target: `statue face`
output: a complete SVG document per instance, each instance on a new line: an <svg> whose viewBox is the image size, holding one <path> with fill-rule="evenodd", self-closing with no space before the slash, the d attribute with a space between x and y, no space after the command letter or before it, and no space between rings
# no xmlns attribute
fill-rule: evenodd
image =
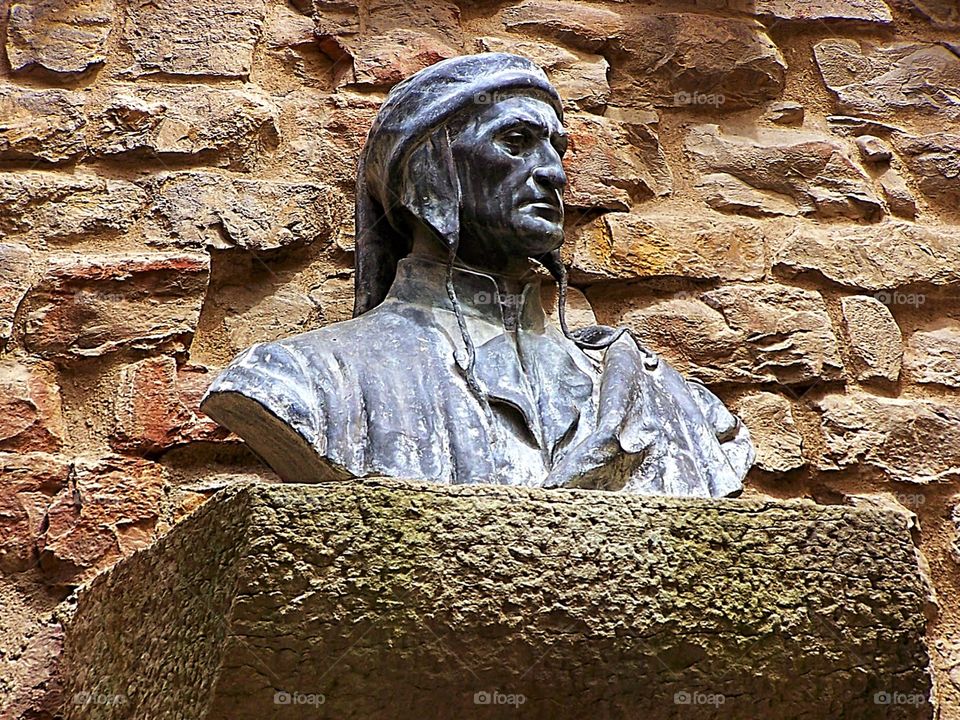
<svg viewBox="0 0 960 720"><path fill-rule="evenodd" d="M539 256L556 249L562 244L564 215L562 195L566 179L561 160L567 145L566 135L551 105L531 97L515 95L486 106L466 123L451 144L461 187L462 201L459 255L465 262L482 267L501 267L513 259Z"/></svg>

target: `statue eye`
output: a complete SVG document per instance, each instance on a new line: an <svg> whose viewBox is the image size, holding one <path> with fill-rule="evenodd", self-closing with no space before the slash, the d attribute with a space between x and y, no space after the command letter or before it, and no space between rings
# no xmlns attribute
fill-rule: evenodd
<svg viewBox="0 0 960 720"><path fill-rule="evenodd" d="M529 130L520 128L510 130L502 134L499 138L500 143L504 146L506 150L512 154L517 155L522 154L529 146L532 136Z"/></svg>

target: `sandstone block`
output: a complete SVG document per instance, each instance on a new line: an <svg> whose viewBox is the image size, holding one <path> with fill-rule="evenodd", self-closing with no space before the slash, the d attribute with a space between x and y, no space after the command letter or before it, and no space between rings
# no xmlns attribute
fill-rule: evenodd
<svg viewBox="0 0 960 720"><path fill-rule="evenodd" d="M459 5L445 0L432 0L428 3L398 3L391 0L370 0L363 3L361 24L361 10L357 2L316 2L312 10L320 49L334 62L334 81L337 86L353 86L365 89L385 89L417 71L446 58L461 54L464 44Z"/></svg>
<svg viewBox="0 0 960 720"><path fill-rule="evenodd" d="M312 14L318 29L318 33L335 35L348 34L356 34L360 32L360 0L311 0L295 0L291 4L301 12ZM369 11L370 4L365 8Z"/></svg>
<svg viewBox="0 0 960 720"><path fill-rule="evenodd" d="M749 138L724 132L716 124L694 127L684 143L695 167L708 174L701 180L706 201L716 208L735 211L739 209L755 215L796 214L874 220L882 215L883 207L866 175L852 162L839 142L826 136L800 131L761 131Z"/></svg>
<svg viewBox="0 0 960 720"><path fill-rule="evenodd" d="M960 29L960 6L951 0L908 0L915 10L930 20L934 27L953 30Z"/></svg>
<svg viewBox="0 0 960 720"><path fill-rule="evenodd" d="M657 214L607 213L578 231L570 245L572 269L585 280L628 279L679 276L701 279L753 280L763 277L765 259L763 234L757 224L751 221L714 216L683 217L676 213L665 211Z"/></svg>
<svg viewBox="0 0 960 720"><path fill-rule="evenodd" d="M802 125L805 114L805 109L803 105L799 103L791 101L783 101L771 104L768 114L769 119L776 124L793 126L794 125Z"/></svg>
<svg viewBox="0 0 960 720"><path fill-rule="evenodd" d="M58 162L71 159L84 152L86 146L82 130L87 123L83 113L83 103L80 94L57 89L31 90L8 85L0 85L0 160L42 160L50 162Z"/></svg>
<svg viewBox="0 0 960 720"><path fill-rule="evenodd" d="M794 216L800 214L801 209L791 197L772 191L759 190L741 179L728 173L709 173L701 176L695 187L700 193L707 205L718 211L757 217Z"/></svg>
<svg viewBox="0 0 960 720"><path fill-rule="evenodd" d="M81 692L123 695L124 704L97 706L97 717L303 718L306 710L330 717L380 719L473 717L490 696L515 698L499 715L520 710L528 718L583 717L627 715L655 720L689 716L688 696L722 697L702 717L734 716L742 720L817 717L877 718L877 693L917 696L889 717L931 719L929 655L924 638L930 591L901 512L778 501L705 501L483 486L450 487L379 479L319 486L253 485L216 496L150 549L124 561L81 591L77 613L65 631L65 696ZM67 720L83 717L89 708L67 707Z"/></svg>
<svg viewBox="0 0 960 720"><path fill-rule="evenodd" d="M864 51L855 39L828 39L817 43L814 48L816 62L826 86L834 96L839 111L853 113L864 113L877 118L908 109L937 114L944 119L957 120L960 116L960 57L941 45L912 42L899 42Z"/></svg>
<svg viewBox="0 0 960 720"><path fill-rule="evenodd" d="M303 245L329 240L345 209L343 197L330 187L316 183L255 180L206 172L165 173L144 183L145 188L153 199L150 212L155 228L151 233L151 244L193 248L238 249L258 251L269 251L292 245Z"/></svg>
<svg viewBox="0 0 960 720"><path fill-rule="evenodd" d="M379 106L378 100L344 91L333 94L303 92L285 101L282 111L282 120L285 131L278 152L278 159L285 164L298 167L301 172L349 192L352 207L352 189L355 184L359 155Z"/></svg>
<svg viewBox="0 0 960 720"><path fill-rule="evenodd" d="M81 73L105 61L105 46L113 24L113 17L116 10L115 0L19 0L10 5L6 44L7 56L12 70L17 71L38 67L54 73L67 74Z"/></svg>
<svg viewBox="0 0 960 720"><path fill-rule="evenodd" d="M65 434L61 410L60 391L54 370L46 363L26 363L9 356L0 360L0 451L28 452L35 451L53 452L61 447Z"/></svg>
<svg viewBox="0 0 960 720"><path fill-rule="evenodd" d="M70 485L62 489L49 507L46 527L41 542L40 565L53 583L74 585L91 578L118 560L152 543L156 538L156 527L166 479L161 466L143 460L114 457L96 458L78 458L73 461Z"/></svg>
<svg viewBox="0 0 960 720"><path fill-rule="evenodd" d="M887 25L892 22L891 10L883 0L758 0L753 4L753 11L758 15L769 16L778 20L787 20L801 22L843 21Z"/></svg>
<svg viewBox="0 0 960 720"><path fill-rule="evenodd" d="M434 36L444 43L453 47L461 47L463 43L463 31L461 27L461 12L460 5L452 0L432 0L420 3L399 3L394 0L333 0L320 3L316 6L325 16L332 8L339 8L341 12L348 8L364 16L362 26L364 32L373 35L382 35L398 28L414 28Z"/></svg>
<svg viewBox="0 0 960 720"><path fill-rule="evenodd" d="M509 8L503 13L503 24L508 30L551 38L588 52L596 52L623 34L624 29L622 16L616 11L560 0L527 0Z"/></svg>
<svg viewBox="0 0 960 720"><path fill-rule="evenodd" d="M14 680L16 690L7 696L4 708L12 717L30 717L45 718L58 716L62 700L60 693L61 687L59 680L59 658L62 653L63 643L63 627L57 622L41 625L31 637L26 641L24 650L16 662L19 683Z"/></svg>
<svg viewBox="0 0 960 720"><path fill-rule="evenodd" d="M893 155L892 150L888 144L880 138L870 135L862 135L857 138L855 142L863 160L870 163L882 163L890 161Z"/></svg>
<svg viewBox="0 0 960 720"><path fill-rule="evenodd" d="M735 405L736 413L750 430L752 440L757 451L755 466L767 472L785 472L803 467L806 463L803 457L803 439L794 420L790 401L781 395L766 392L750 393L739 399Z"/></svg>
<svg viewBox="0 0 960 720"><path fill-rule="evenodd" d="M509 52L529 58L542 67L558 90L565 103L573 109L600 111L606 106L610 95L610 88L607 78L609 64L603 56L591 53L576 54L555 44L539 41L518 41L514 38L486 36L477 39L477 49L481 52Z"/></svg>
<svg viewBox="0 0 960 720"><path fill-rule="evenodd" d="M903 353L902 336L900 329L887 307L874 297L864 296L849 296L841 298L841 304L846 334L849 339L851 352L860 366L856 377L861 380L874 380L878 379L894 382L899 378Z"/></svg>
<svg viewBox="0 0 960 720"><path fill-rule="evenodd" d="M316 32L317 26L312 18L299 12L293 8L289 5L274 6L266 17L262 41L272 50L304 49L308 46L315 45L317 41Z"/></svg>
<svg viewBox="0 0 960 720"><path fill-rule="evenodd" d="M53 500L68 485L69 465L65 459L44 453L0 452L0 475L4 479L0 486L0 569L5 573L20 572L37 565L39 558L39 541L43 534L47 511Z"/></svg>
<svg viewBox="0 0 960 720"><path fill-rule="evenodd" d="M388 88L416 72L440 61L460 54L456 47L445 43L432 34L405 28L396 28L383 35L365 35L349 43L345 51L352 59L352 72L343 74L337 85L348 85L360 88Z"/></svg>
<svg viewBox="0 0 960 720"><path fill-rule="evenodd" d="M277 108L259 93L198 85L159 85L133 87L118 85L110 86L103 95L95 95L88 105L91 122L91 149L95 154L108 156L128 153L177 159L193 159L236 169L250 169L261 151L275 147L278 141Z"/></svg>
<svg viewBox="0 0 960 720"><path fill-rule="evenodd" d="M821 296L817 292L776 285L734 285L692 296L687 292L638 306L636 301L629 301L610 323L628 325L649 348L662 354L683 373L709 383L725 382L807 384L817 380L836 380L843 377L843 366L837 341ZM591 297L596 308L600 302Z"/></svg>
<svg viewBox="0 0 960 720"><path fill-rule="evenodd" d="M135 62L131 70L136 75L163 73L169 75L244 78L249 75L255 46L260 36L265 10L265 0L220 0L215 3L197 3L184 0L168 0L161 3L130 3L127 8L124 41L131 49Z"/></svg>
<svg viewBox="0 0 960 720"><path fill-rule="evenodd" d="M0 203L10 211L0 217L0 235L28 238L33 246L44 246L47 242L67 241L90 236L112 236L123 232L131 226L146 203L146 197L134 184L119 180L107 179L88 173L63 174L48 172L11 172L0 174Z"/></svg>
<svg viewBox="0 0 960 720"><path fill-rule="evenodd" d="M127 348L183 350L195 331L208 280L209 257L197 254L172 254L138 255L107 254L80 258L54 258L25 300L24 343L31 352L62 361L72 358L95 357Z"/></svg>
<svg viewBox="0 0 960 720"><path fill-rule="evenodd" d="M956 213L960 207L960 133L934 133L917 137L901 134L895 136L895 142L905 163L915 175L920 191L933 202L948 210Z"/></svg>
<svg viewBox="0 0 960 720"><path fill-rule="evenodd" d="M812 378L836 379L843 376L843 365L839 355L837 339L819 293L811 291L774 285L729 285L701 294L702 301L721 314L731 329L742 334L745 348L753 359L753 370L760 378L767 372L783 383L799 382Z"/></svg>
<svg viewBox="0 0 960 720"><path fill-rule="evenodd" d="M860 393L847 395L831 394L820 400L818 406L822 413L821 422L825 445L817 464L819 469L828 471L856 466L861 478L923 484L956 481L960 475L960 442L956 431L960 418L960 412L955 403L880 397Z"/></svg>
<svg viewBox="0 0 960 720"><path fill-rule="evenodd" d="M887 290L918 283L937 285L950 285L960 282L960 231L947 227L927 227L901 222L893 222L871 227L827 228L799 225L773 250L773 270L789 277L808 272L819 273L829 280L847 287L876 291Z"/></svg>
<svg viewBox="0 0 960 720"><path fill-rule="evenodd" d="M265 293L263 288L249 288L247 292L238 291L231 294L227 313L224 318L224 324L232 346L238 352L257 342L271 341L319 327L327 315L327 304L288 284ZM337 288L344 302L351 305L350 311L344 319L348 319L352 314L353 287L351 282Z"/></svg>
<svg viewBox="0 0 960 720"><path fill-rule="evenodd" d="M354 290L354 278L351 271L334 275L325 279L308 294L315 307L319 307L324 324L347 320L352 318ZM289 317L303 317L306 323L306 307L297 301L292 307ZM297 306L301 307L301 315L297 313ZM241 335L234 334L238 339Z"/></svg>
<svg viewBox="0 0 960 720"><path fill-rule="evenodd" d="M625 140L635 158L639 158L643 183L650 193L658 197L670 195L673 190L673 176L659 138L659 127L660 117L658 113L647 109L637 109L621 107L610 107L605 110L603 117L614 123L619 130L625 134Z"/></svg>
<svg viewBox="0 0 960 720"><path fill-rule="evenodd" d="M918 213L917 201L901 175L892 169L888 170L878 177L877 181L880 186L883 196L889 210L893 215L910 220L915 219Z"/></svg>
<svg viewBox="0 0 960 720"><path fill-rule="evenodd" d="M785 60L757 21L685 13L650 14L628 7L617 11L578 3L546 0L527 0L504 11L502 17L506 29L558 41L584 52L601 52L624 71L612 85L626 97L639 97L665 107L686 106L712 111L741 109L756 106L779 96L784 86Z"/></svg>
<svg viewBox="0 0 960 720"><path fill-rule="evenodd" d="M681 107L713 113L756 107L779 97L784 89L786 64L776 45L768 37L763 26L755 21L688 13L668 13L660 15L638 15L628 25L624 32L621 51L615 53L615 61L623 67L622 80L613 83L614 88L629 97L638 97L660 106Z"/></svg>
<svg viewBox="0 0 960 720"><path fill-rule="evenodd" d="M633 198L647 198L669 194L672 188L672 176L656 132L650 125L626 124L593 115L571 115L564 117L569 137L568 154L563 158L569 181L563 201L571 208L601 208L611 210L628 210Z"/></svg>
<svg viewBox="0 0 960 720"><path fill-rule="evenodd" d="M902 128L869 117L841 115L827 115L827 123L831 132L846 137L854 137L864 134L875 134L879 136L885 136L896 133L903 132Z"/></svg>
<svg viewBox="0 0 960 720"><path fill-rule="evenodd" d="M915 382L926 384L935 384L950 387L960 388L960 324L954 321L948 321L939 326L915 331L909 339L904 359L905 368Z"/></svg>
<svg viewBox="0 0 960 720"><path fill-rule="evenodd" d="M565 316L570 329L577 329L598 324L598 320L588 299L580 290L568 286L565 308ZM543 285L541 291L541 299L550 321L559 327L558 296L555 285Z"/></svg>
<svg viewBox="0 0 960 720"><path fill-rule="evenodd" d="M33 281L34 267L32 260L32 251L25 245L17 243L0 243L0 351L4 348L12 336L17 309L25 296Z"/></svg>
<svg viewBox="0 0 960 720"><path fill-rule="evenodd" d="M201 441L206 442L224 440L230 433L199 412L199 400L214 376L203 367L186 366L178 370L175 359L166 355L147 359L126 367L122 372L120 387L115 404L115 424L111 437L111 446L118 451L148 454L156 454L180 445Z"/></svg>
<svg viewBox="0 0 960 720"><path fill-rule="evenodd" d="M960 503L955 504L951 513L951 520L954 527L953 540L950 547L952 559L960 566ZM954 664L954 668L951 674L951 679L955 682L960 679L960 646L954 648L956 651L956 660Z"/></svg>
<svg viewBox="0 0 960 720"><path fill-rule="evenodd" d="M318 37L318 28L313 18L297 11L292 3L269 3L254 65L252 76L260 88L278 98L291 93L297 93L307 88L329 88L332 82L336 82L341 72L349 69L331 60L324 52Z"/></svg>

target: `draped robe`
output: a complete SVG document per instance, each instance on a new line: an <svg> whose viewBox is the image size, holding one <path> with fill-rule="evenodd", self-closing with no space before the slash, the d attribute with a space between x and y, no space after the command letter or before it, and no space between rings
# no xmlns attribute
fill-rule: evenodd
<svg viewBox="0 0 960 720"><path fill-rule="evenodd" d="M392 287L382 303L357 318L273 342L255 344L232 362L211 385L201 405L204 412L236 433L286 481L307 482L370 476L425 478L439 482L604 488L642 493L715 497L737 494L754 454L747 430L704 385L683 379L665 360L642 348L626 332L604 351L583 351L548 320L541 304L539 279L530 279L519 296L501 296L495 278L457 266L453 282L476 353L475 376L490 410L469 386L464 370L466 349L445 285L446 265L412 255L400 261Z"/></svg>

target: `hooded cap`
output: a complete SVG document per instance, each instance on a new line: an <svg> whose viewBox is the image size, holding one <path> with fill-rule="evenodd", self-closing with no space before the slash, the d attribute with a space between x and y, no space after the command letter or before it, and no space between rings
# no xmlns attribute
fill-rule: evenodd
<svg viewBox="0 0 960 720"><path fill-rule="evenodd" d="M452 58L425 68L394 87L381 107L368 135L358 169L356 201L355 299L354 316L360 315L382 302L395 276L397 262L409 252L410 239L399 233L395 211L402 201L398 194L406 155L423 137L464 108L496 102L500 93L518 94L527 91L552 105L562 121L562 103L558 93L538 66L528 59L505 53L484 53Z"/></svg>

